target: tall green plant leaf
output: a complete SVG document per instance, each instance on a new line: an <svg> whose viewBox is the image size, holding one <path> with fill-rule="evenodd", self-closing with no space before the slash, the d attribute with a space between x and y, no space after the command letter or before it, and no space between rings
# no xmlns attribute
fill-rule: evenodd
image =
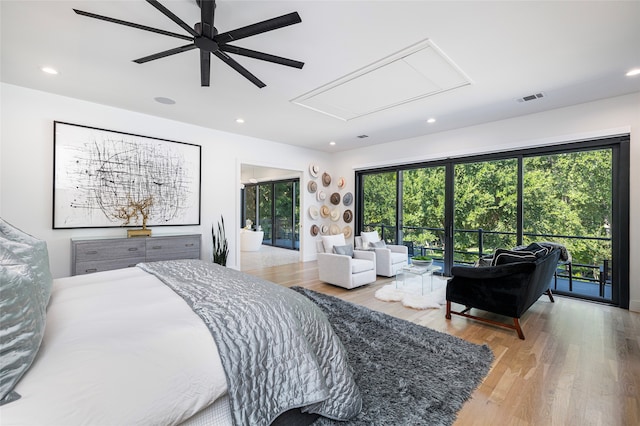
<svg viewBox="0 0 640 426"><path fill-rule="evenodd" d="M218 222L217 231L213 225L212 226L213 262L222 266L226 266L229 250L225 232L224 219L221 214L221 222Z"/></svg>

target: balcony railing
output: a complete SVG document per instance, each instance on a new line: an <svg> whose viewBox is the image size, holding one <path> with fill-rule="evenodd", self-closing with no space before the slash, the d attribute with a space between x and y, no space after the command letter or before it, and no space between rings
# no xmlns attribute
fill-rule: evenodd
<svg viewBox="0 0 640 426"><path fill-rule="evenodd" d="M454 229L455 233L476 235L472 240L478 245L474 247L454 248L454 264L473 264L477 260L483 257L492 255L495 248L516 246L516 232L490 231L480 228L476 229ZM611 260L605 258L598 264L579 263L574 260L571 264L560 264L554 281L557 290L558 279L568 281L569 294L574 292L573 286L574 282L597 284L599 288L597 297L606 298L606 286L611 286ZM439 228L416 226L404 226L402 230L403 244L410 246L410 250L417 254L432 256L437 264L444 261L444 228ZM524 233L523 236L533 240L558 241L590 240L611 243L611 237L593 237L553 234ZM365 228L378 231L382 239L388 243L396 243L395 226L377 223L365 225ZM428 234L434 237L431 241L417 241L411 237L418 235ZM571 244L565 244L570 251ZM492 244L487 244L487 239L491 240Z"/></svg>

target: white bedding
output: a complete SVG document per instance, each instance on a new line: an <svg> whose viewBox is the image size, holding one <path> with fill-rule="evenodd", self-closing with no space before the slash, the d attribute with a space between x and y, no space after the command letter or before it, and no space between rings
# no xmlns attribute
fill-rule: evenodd
<svg viewBox="0 0 640 426"><path fill-rule="evenodd" d="M209 405L226 392L226 380L215 343L207 327L182 299L155 277L136 267L54 280L52 296L47 312L47 323L43 343L34 363L15 388L22 398L0 408L1 425L170 425L180 423Z"/></svg>

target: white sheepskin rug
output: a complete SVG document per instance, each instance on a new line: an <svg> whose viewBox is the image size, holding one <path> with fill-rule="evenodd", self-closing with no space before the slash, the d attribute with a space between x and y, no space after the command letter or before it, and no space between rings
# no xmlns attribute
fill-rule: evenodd
<svg viewBox="0 0 640 426"><path fill-rule="evenodd" d="M431 291L431 277L425 277L424 288L424 295L422 288L421 277L408 277L403 284L402 280L384 286L376 291L375 296L377 299L385 301L400 301L404 306L416 309L440 309L446 302L446 287L447 279L437 276L433 276L433 291Z"/></svg>

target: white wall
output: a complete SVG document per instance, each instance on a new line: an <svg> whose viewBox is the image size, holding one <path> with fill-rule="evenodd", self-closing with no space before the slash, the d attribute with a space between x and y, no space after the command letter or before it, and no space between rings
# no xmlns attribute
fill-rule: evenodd
<svg viewBox="0 0 640 426"><path fill-rule="evenodd" d="M240 165L244 163L299 171L302 175L301 220L301 253L304 261L315 259L315 241L309 235L310 220L307 211L311 204L318 204L314 196L305 190L309 178L308 165L315 162L321 171L329 170L335 179L327 193L332 193L338 176L344 176L348 182L341 194L354 190L354 170L363 168L564 142L612 134L631 132L631 178L630 271L631 309L640 312L640 187L640 109L640 94L628 95L461 129L329 155L325 153L222 132L10 85L2 84L0 88L1 97L0 184L0 216L31 233L46 240L49 246L54 277L70 275L70 237L103 235L122 236L125 230L119 228L84 230L52 230L53 121L57 120L198 144L202 146L202 225L198 227L154 227L154 234L184 232L203 233L203 259L210 259L211 226L224 214L231 247L230 266L238 268L239 242L239 191Z"/></svg>
<svg viewBox="0 0 640 426"><path fill-rule="evenodd" d="M70 275L70 238L94 236L126 236L123 228L63 230L52 230L53 146L53 124L54 120L202 145L202 181L201 226L183 227L153 227L154 235L177 233L202 233L202 259L211 259L211 225L224 216L231 250L228 266L238 268L239 256L240 203L240 165L244 163L294 170L305 172L311 162L329 164L329 154L213 130L155 117L6 84L1 84L0 89L1 94L0 189L0 216L11 223L48 242L53 276L58 277ZM315 258L315 243L309 234L301 231L301 254L304 260ZM308 204L316 200L305 190L300 211L306 212ZM309 173L302 173L301 183L305 189ZM306 215L302 214L302 231L308 228Z"/></svg>
<svg viewBox="0 0 640 426"><path fill-rule="evenodd" d="M350 177L349 182L353 185L355 170L375 167L474 154L561 143L608 135L631 133L630 156L631 167L630 220L630 309L640 313L640 237L640 162L640 92L636 94L606 99L574 106L455 130L406 140L343 152L334 159L334 168L337 172Z"/></svg>

